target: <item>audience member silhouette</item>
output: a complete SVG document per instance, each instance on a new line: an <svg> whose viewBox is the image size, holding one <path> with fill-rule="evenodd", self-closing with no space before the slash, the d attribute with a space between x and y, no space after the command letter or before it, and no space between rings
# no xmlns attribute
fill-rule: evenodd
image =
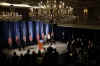
<svg viewBox="0 0 100 66"><path fill-rule="evenodd" d="M12 59L12 63L14 64L18 64L18 60L19 58L16 53L15 51Z"/></svg>
<svg viewBox="0 0 100 66"><path fill-rule="evenodd" d="M25 62L23 63L28 64L30 63L30 53L29 55L30 51L31 50L27 50L27 52L24 57Z"/></svg>
<svg viewBox="0 0 100 66"><path fill-rule="evenodd" d="M24 64L24 57L22 53L19 58L18 64Z"/></svg>

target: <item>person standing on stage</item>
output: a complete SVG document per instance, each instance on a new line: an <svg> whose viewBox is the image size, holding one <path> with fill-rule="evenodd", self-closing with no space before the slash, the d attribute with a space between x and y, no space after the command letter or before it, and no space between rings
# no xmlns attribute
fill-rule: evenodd
<svg viewBox="0 0 100 66"><path fill-rule="evenodd" d="M50 33L48 33L47 36L47 43L49 44L51 37L50 38Z"/></svg>

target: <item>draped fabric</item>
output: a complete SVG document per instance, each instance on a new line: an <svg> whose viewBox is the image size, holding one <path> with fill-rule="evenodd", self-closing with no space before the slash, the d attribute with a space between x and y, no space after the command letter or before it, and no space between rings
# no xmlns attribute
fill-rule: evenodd
<svg viewBox="0 0 100 66"><path fill-rule="evenodd" d="M25 44L29 45L30 45L30 42L28 43L27 44L28 40L32 42L35 41L36 42L40 42L40 40L46 40L47 39L47 35L51 32L49 31L50 29L49 24L46 24L42 22L37 21L39 22L27 21L21 21L23 22L19 21L21 22L12 22L4 23L3 25L7 27L2 27L9 30L5 31L7 30L4 30L4 34L6 34L4 38L4 40L7 40L7 42L10 46L14 45L12 46L18 46L22 45L20 46L25 45L20 43L24 43L25 41ZM8 26L9 24L9 28ZM46 35L46 39L45 37Z"/></svg>
<svg viewBox="0 0 100 66"><path fill-rule="evenodd" d="M33 39L32 38L32 34L29 35L29 40L32 41Z"/></svg>
<svg viewBox="0 0 100 66"><path fill-rule="evenodd" d="M50 39L50 35L49 28L49 24L46 24L46 33L47 39Z"/></svg>
<svg viewBox="0 0 100 66"><path fill-rule="evenodd" d="M26 36L24 34L23 39L25 43L26 41Z"/></svg>
<svg viewBox="0 0 100 66"><path fill-rule="evenodd" d="M26 25L24 21L22 24L22 28L23 38L24 42L26 42Z"/></svg>
<svg viewBox="0 0 100 66"><path fill-rule="evenodd" d="M48 35L49 31L49 26L50 25L46 24L46 35Z"/></svg>
<svg viewBox="0 0 100 66"><path fill-rule="evenodd" d="M40 40L39 29L39 22L36 22L36 36L38 42Z"/></svg>
<svg viewBox="0 0 100 66"><path fill-rule="evenodd" d="M28 22L29 26L29 40L32 41L33 39L33 26L32 21L30 21Z"/></svg>
<svg viewBox="0 0 100 66"><path fill-rule="evenodd" d="M20 34L19 27L19 23L15 23L15 32L16 40L16 44L19 45L20 43Z"/></svg>
<svg viewBox="0 0 100 66"><path fill-rule="evenodd" d="M10 37L9 36L8 41L9 46L13 45L12 44L12 38Z"/></svg>
<svg viewBox="0 0 100 66"><path fill-rule="evenodd" d="M44 40L44 34L43 23L40 24L41 30L41 39Z"/></svg>
<svg viewBox="0 0 100 66"><path fill-rule="evenodd" d="M8 42L9 46L12 46L12 39L10 27L10 23L9 25L8 29L9 27L8 32L9 30L8 35Z"/></svg>
<svg viewBox="0 0 100 66"><path fill-rule="evenodd" d="M42 40L44 40L44 32L42 32Z"/></svg>

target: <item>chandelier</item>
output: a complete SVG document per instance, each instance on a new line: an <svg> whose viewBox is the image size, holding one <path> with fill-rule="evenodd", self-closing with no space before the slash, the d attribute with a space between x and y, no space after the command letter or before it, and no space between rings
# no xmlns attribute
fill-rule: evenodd
<svg viewBox="0 0 100 66"><path fill-rule="evenodd" d="M37 16L39 20L40 19L42 19L45 20L43 19L47 20L51 20L55 21L59 19L61 19L65 17L66 17L70 16L69 17L73 16L73 7L72 9L71 5L67 4L63 1L52 0L48 0L44 2L44 1L39 2L38 5L39 6L41 7L39 8L33 8L33 16ZM68 2L69 2L69 1L68 0Z"/></svg>

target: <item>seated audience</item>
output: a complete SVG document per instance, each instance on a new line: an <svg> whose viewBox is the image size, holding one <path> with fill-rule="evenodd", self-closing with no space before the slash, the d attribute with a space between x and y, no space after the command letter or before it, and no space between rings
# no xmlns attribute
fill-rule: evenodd
<svg viewBox="0 0 100 66"><path fill-rule="evenodd" d="M12 63L14 64L18 64L18 60L19 58L16 53L15 51L12 59Z"/></svg>

